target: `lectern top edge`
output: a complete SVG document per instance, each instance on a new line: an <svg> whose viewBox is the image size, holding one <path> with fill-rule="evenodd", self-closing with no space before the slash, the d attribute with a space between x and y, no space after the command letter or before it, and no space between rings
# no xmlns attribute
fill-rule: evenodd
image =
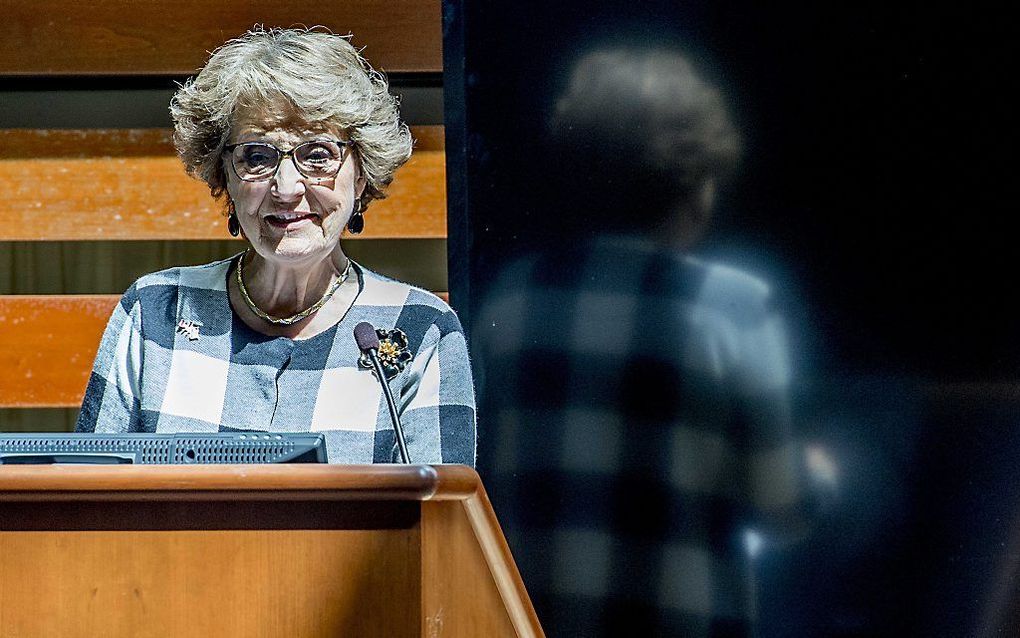
<svg viewBox="0 0 1020 638"><path fill-rule="evenodd" d="M260 465L146 466L139 465L113 466L0 466L0 501L81 499L86 496L91 500L163 500L167 498L264 499L314 498L325 500L460 500L469 498L479 489L480 481L476 472L467 466L453 465L310 465L296 466Z"/></svg>

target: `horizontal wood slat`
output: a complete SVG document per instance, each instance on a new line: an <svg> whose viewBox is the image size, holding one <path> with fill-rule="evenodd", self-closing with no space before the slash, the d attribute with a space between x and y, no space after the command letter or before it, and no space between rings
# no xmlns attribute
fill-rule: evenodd
<svg viewBox="0 0 1020 638"><path fill-rule="evenodd" d="M92 130L44 130L0 129L0 190L6 194L0 205L0 240L19 241L50 240L183 240L228 239L221 201L214 200L204 184L186 175L173 150L168 129ZM387 198L373 203L367 212L364 238L445 238L446 230L445 158L442 126L413 127L417 145L412 159L398 171Z"/></svg>
<svg viewBox="0 0 1020 638"><path fill-rule="evenodd" d="M0 296L0 407L74 407L80 404L103 329L119 296Z"/></svg>
<svg viewBox="0 0 1020 638"><path fill-rule="evenodd" d="M354 33L354 42L375 67L389 72L442 72L441 8L439 0L314 0L263 2L232 0L209 2L201 0L105 0L101 2L79 2L72 0L37 0L4 2L4 37L0 39L0 75L191 75L205 63L209 51L260 23L267 26L324 25L339 34Z"/></svg>
<svg viewBox="0 0 1020 638"><path fill-rule="evenodd" d="M91 368L106 323L120 295L0 295L0 407L79 407ZM436 293L447 300L447 293Z"/></svg>

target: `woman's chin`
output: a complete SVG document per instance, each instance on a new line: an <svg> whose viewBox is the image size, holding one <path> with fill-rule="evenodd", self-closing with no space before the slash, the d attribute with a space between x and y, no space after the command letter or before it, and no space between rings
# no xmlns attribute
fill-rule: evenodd
<svg viewBox="0 0 1020 638"><path fill-rule="evenodd" d="M263 238L262 246L263 250L257 250L264 257L275 261L292 262L300 262L315 258L324 258L330 254L336 243L327 242L321 233L287 233L274 242L272 238Z"/></svg>

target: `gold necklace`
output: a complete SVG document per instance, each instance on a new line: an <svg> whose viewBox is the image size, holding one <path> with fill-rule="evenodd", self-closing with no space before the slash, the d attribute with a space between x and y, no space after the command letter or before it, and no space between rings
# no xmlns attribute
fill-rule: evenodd
<svg viewBox="0 0 1020 638"><path fill-rule="evenodd" d="M245 252L238 261L235 273L238 286L244 300L251 310L260 318L270 323L278 325L290 325L298 322L320 309L333 295L346 280L350 274L352 261L348 258L346 267L339 277L333 282L321 299L308 308L288 317L280 318L272 316L259 308L251 298L244 284L242 272L244 258L248 251Z"/></svg>

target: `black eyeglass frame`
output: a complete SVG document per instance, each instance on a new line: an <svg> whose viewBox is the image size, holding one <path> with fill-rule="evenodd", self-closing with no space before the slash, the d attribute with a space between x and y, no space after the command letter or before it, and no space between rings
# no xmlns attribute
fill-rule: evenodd
<svg viewBox="0 0 1020 638"><path fill-rule="evenodd" d="M285 151L268 142L252 141L225 145L222 152L230 154L230 164L234 173L240 180L248 182L256 182L269 181L275 177L284 161L289 155L298 173L308 180L324 181L334 179L339 172L350 153L351 141L335 139L316 139L300 143L289 150ZM304 146L324 142L331 142L340 146L341 156L336 172L331 175L323 177L317 177L308 175L303 171L294 154L300 148ZM264 177L254 178L243 178L236 167L233 152L236 148L243 146L255 146L255 145L273 148L279 156L274 169Z"/></svg>

